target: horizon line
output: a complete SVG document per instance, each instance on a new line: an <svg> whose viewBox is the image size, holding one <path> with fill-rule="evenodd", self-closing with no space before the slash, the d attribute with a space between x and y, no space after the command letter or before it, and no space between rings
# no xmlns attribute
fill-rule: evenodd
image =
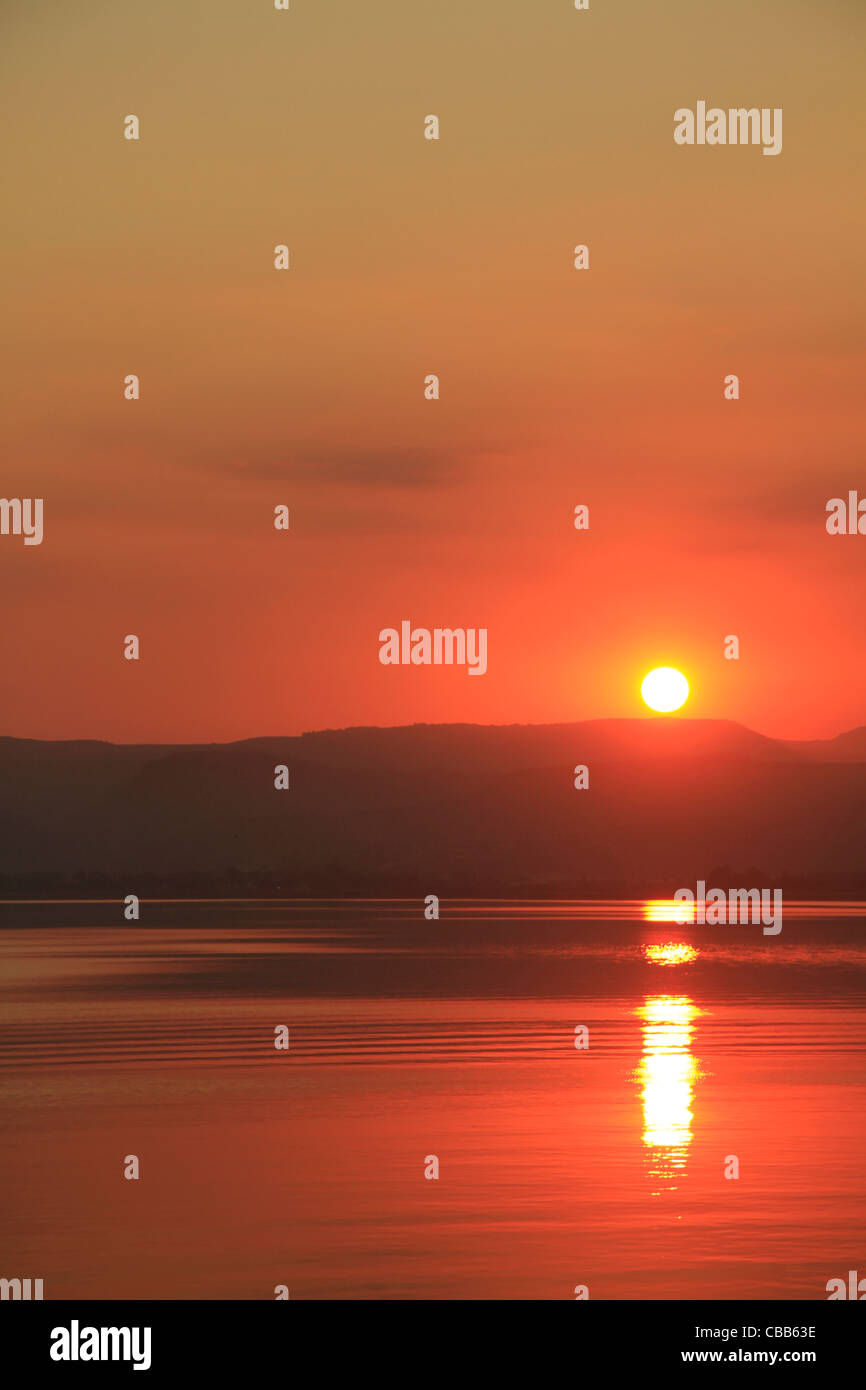
<svg viewBox="0 0 866 1390"><path fill-rule="evenodd" d="M740 721L718 716L697 717L675 713L626 716L598 716L586 719L539 722L483 723L468 721L419 721L389 725L363 724L306 729L294 734L256 734L234 739L218 740L119 741L107 738L87 737L38 738L26 735L0 734L0 742L29 742L43 744L91 744L120 748L224 748L246 743L300 739L327 734L344 734L358 732L394 732L412 729L476 729L480 730L545 729L567 728L592 724L711 724L731 726L771 742L783 745L830 743L866 728L866 724L853 726L826 737L787 738L761 732Z"/></svg>

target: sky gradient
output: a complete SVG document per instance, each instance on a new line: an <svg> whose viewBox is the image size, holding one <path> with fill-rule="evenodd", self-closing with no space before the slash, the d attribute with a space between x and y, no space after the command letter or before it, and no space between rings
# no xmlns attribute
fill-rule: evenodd
<svg viewBox="0 0 866 1390"><path fill-rule="evenodd" d="M8 213L4 220L3 496L45 498L45 541L37 548L0 536L0 579L5 597L0 733L37 738L216 741L354 724L541 722L640 714L639 681L652 665L677 665L692 683L685 715L736 719L774 737L822 737L864 723L866 538L826 535L826 500L866 486L863 458L863 117L854 125L866 13L854 0L717 5L594 0L587 14L566 3L328 3L294 0L288 14L259 3L29 5L15 0L0 18ZM783 107L784 149L775 159L754 148L680 148L673 143L673 111L701 100L722 106ZM417 625L488 628L488 671L380 666L377 634L406 618ZM141 661L121 659L125 634L140 635ZM591 270L573 270L574 244L590 245ZM273 270L275 244L290 245L292 269ZM291 507L291 531L273 531L273 508ZM123 400L126 374L141 375L141 400ZM738 373L742 399L723 400L723 379ZM589 532L572 528L575 504L590 506ZM723 660L724 636L740 636L740 661ZM141 140L122 138L126 114L140 116ZM426 374L440 375L441 400L424 400ZM428 113L442 122L439 142L422 138Z"/></svg>

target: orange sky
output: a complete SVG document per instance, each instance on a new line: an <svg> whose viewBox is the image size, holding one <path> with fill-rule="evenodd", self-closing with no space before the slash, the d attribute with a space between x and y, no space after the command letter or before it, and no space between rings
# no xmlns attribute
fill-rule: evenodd
<svg viewBox="0 0 866 1390"><path fill-rule="evenodd" d="M686 714L738 719L770 735L816 737L866 722L865 538L826 535L825 502L866 484L862 460L862 116L853 121L865 12L850 0L697 6L690 0L529 6L518 0L437 3L293 1L289 13L228 1L35 7L16 0L0 19L9 212L2 234L6 315L0 362L6 424L2 495L45 497L45 542L36 548L0 535L4 611L0 733L45 738L220 740L349 724L425 721L539 722L639 713L639 678L653 664L679 665L693 682ZM784 108L784 152L676 147L672 112L697 103ZM407 617L420 626L488 627L489 672L380 666L377 633ZM291 506L291 532L272 530L275 504ZM141 662L122 660L122 639L141 636ZM123 378L140 374L142 400L123 401ZM290 245L292 270L273 270L273 246ZM591 270L571 268L575 243L590 245ZM573 531L573 506L590 505L590 531ZM740 374L741 400L722 399L726 373ZM141 117L141 141L123 140L125 114ZM725 634L740 636L740 662L722 659ZM423 400L425 374L440 375L441 400ZM426 114L440 116L440 141L422 138Z"/></svg>

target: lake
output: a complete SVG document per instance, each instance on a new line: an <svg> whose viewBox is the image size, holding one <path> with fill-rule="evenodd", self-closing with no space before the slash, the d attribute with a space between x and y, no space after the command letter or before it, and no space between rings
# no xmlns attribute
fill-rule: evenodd
<svg viewBox="0 0 866 1390"><path fill-rule="evenodd" d="M826 1281L866 1267L866 945L864 904L785 904L783 931L768 938L757 925L677 926L666 902L442 902L440 920L425 920L422 900L143 902L140 923L126 923L116 901L0 904L0 1010L3 1206L2 1277L43 1277L46 1298L271 1299L280 1284L296 1299L573 1299L579 1285L594 1299L826 1299ZM130 1155L140 1161L137 1181L123 1176ZM289 1028L289 1050L274 1047L279 1028Z"/></svg>

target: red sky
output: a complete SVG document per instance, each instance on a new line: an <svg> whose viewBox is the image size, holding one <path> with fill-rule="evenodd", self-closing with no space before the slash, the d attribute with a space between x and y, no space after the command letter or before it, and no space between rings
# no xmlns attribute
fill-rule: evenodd
<svg viewBox="0 0 866 1390"><path fill-rule="evenodd" d="M812 4L647 5L531 10L519 2L294 6L287 14L217 3L180 13L161 0L80 14L13 5L2 21L4 128L12 133L2 364L6 434L1 495L45 498L45 542L36 548L0 535L4 613L0 732L28 737L215 741L347 724L428 721L536 722L640 714L639 679L654 664L681 666L694 689L684 714L738 719L769 735L818 737L866 722L866 659L862 637L866 538L826 535L826 500L866 486L862 449L863 191L854 174L863 136L849 120L864 13L846 0ZM698 102L784 108L784 151L675 147L673 111ZM487 627L489 672L380 666L377 633L407 618L418 626ZM277 534L270 521L278 502L291 507L292 530ZM122 660L125 634L140 635L141 661ZM590 505L590 531L572 529L574 504ZM140 374L142 400L123 400L123 378ZM290 245L292 270L273 270L273 247ZM141 141L123 140L123 117L140 115ZM571 268L577 242L590 245L590 271ZM728 372L740 375L741 400L722 399ZM722 659L726 634L740 636L740 661ZM440 375L441 400L424 401L426 374ZM440 141L422 138L426 114L440 116Z"/></svg>

